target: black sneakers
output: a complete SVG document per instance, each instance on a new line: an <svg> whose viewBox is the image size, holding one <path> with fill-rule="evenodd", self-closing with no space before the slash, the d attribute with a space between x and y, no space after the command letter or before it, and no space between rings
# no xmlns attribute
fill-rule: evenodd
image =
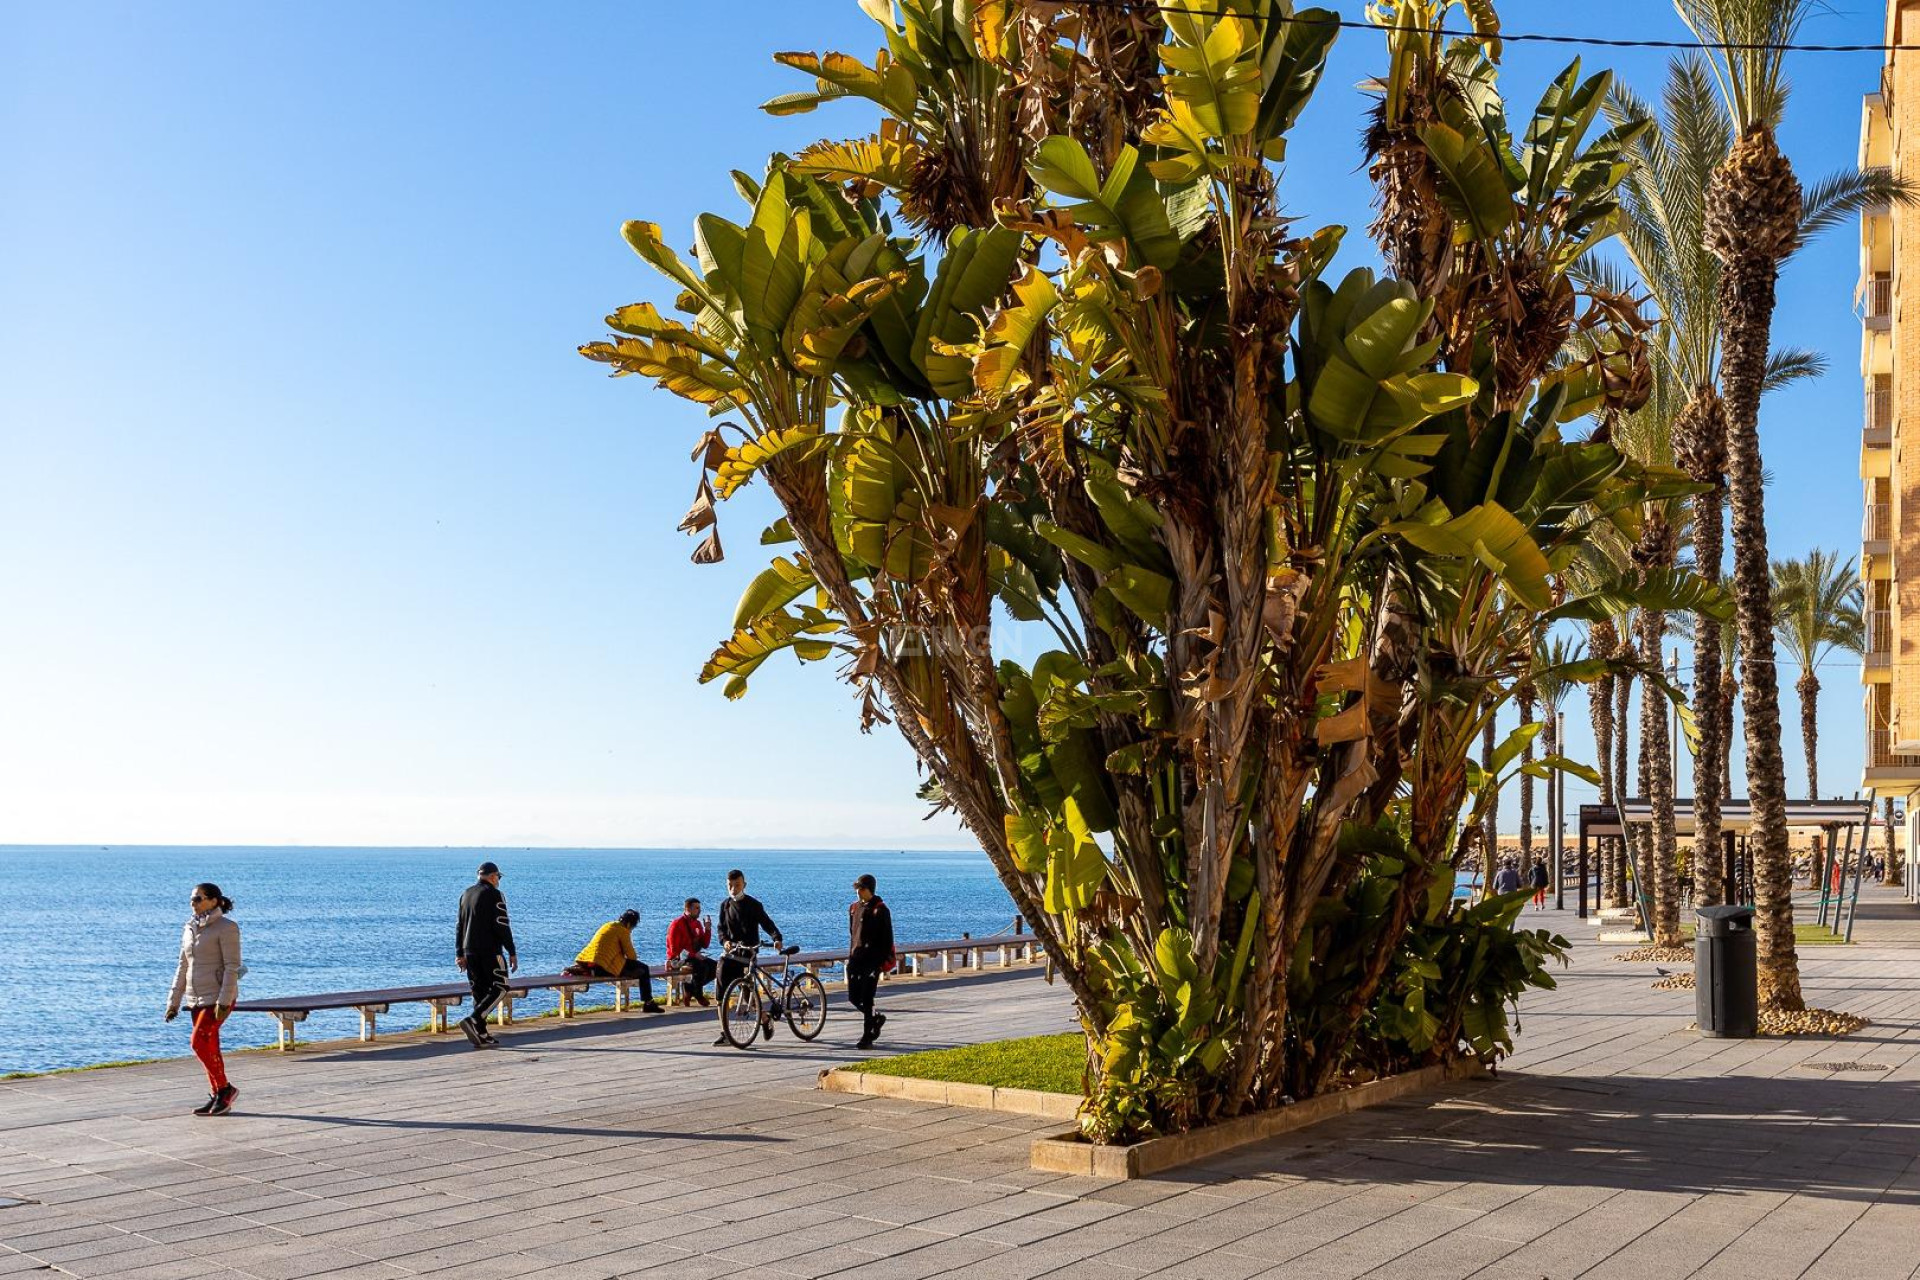
<svg viewBox="0 0 1920 1280"><path fill-rule="evenodd" d="M871 1035L872 1040L876 1042L887 1020L887 1016L883 1014L875 1014L873 1021L873 1029Z"/></svg>
<svg viewBox="0 0 1920 1280"><path fill-rule="evenodd" d="M655 1014L662 1012L663 1008L657 1001L650 1000L643 1002L642 1011L646 1013Z"/></svg>
<svg viewBox="0 0 1920 1280"><path fill-rule="evenodd" d="M203 1117L214 1114L214 1109L219 1101L219 1095L211 1092L207 1101L200 1106L193 1109L192 1114Z"/></svg>
<svg viewBox="0 0 1920 1280"><path fill-rule="evenodd" d="M205 1111L196 1113L211 1116L222 1116L229 1113L238 1094L238 1088L230 1083L210 1098Z"/></svg>
<svg viewBox="0 0 1920 1280"><path fill-rule="evenodd" d="M763 1039L768 1040L772 1038L774 1031L774 1023L770 1020L762 1024L762 1031Z"/></svg>
<svg viewBox="0 0 1920 1280"><path fill-rule="evenodd" d="M474 1049L484 1048L487 1037L483 1029L476 1026L471 1017L461 1019L458 1025Z"/></svg>
<svg viewBox="0 0 1920 1280"><path fill-rule="evenodd" d="M724 1033L713 1042L713 1047L722 1047L730 1045L730 1041Z"/></svg>

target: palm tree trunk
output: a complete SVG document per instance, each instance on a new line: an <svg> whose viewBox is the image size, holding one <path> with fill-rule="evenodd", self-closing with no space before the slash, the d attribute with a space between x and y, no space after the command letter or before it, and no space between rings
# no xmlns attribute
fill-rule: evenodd
<svg viewBox="0 0 1920 1280"><path fill-rule="evenodd" d="M1498 839L1498 807L1497 802L1489 808L1484 820L1483 836L1487 855L1484 862L1483 894L1490 893L1493 876L1500 865ZM1483 768L1491 775L1496 747L1496 731L1494 719L1490 715L1483 729Z"/></svg>
<svg viewBox="0 0 1920 1280"><path fill-rule="evenodd" d="M1718 298L1723 334L1721 377L1728 426L1728 471L1739 639L1747 668L1744 684L1746 778L1754 818L1749 838L1754 851L1759 993L1762 1005L1787 1010L1803 1009L1793 931L1792 893L1774 635L1758 412L1768 352L1779 262L1796 242L1800 209L1799 187L1767 124L1749 126L1715 172L1707 194L1705 246L1724 263Z"/></svg>
<svg viewBox="0 0 1920 1280"><path fill-rule="evenodd" d="M1723 720L1720 622L1706 613L1694 615L1694 677L1692 690L1699 741L1692 768L1694 833L1692 860L1696 906L1721 904L1726 898L1722 861L1721 797L1728 750L1726 726ZM1677 456L1694 480L1712 487L1692 498L1695 569L1709 584L1721 581L1725 452L1725 425L1717 392L1710 384L1696 390L1674 433Z"/></svg>
<svg viewBox="0 0 1920 1280"><path fill-rule="evenodd" d="M1530 868L1532 863L1532 821L1534 794L1534 779L1523 770L1519 779L1519 801L1520 815L1519 846L1523 869ZM1522 727L1535 722L1535 699L1531 683L1523 681L1516 695ZM1534 761L1535 755L1532 741L1528 741L1522 746L1521 759L1523 768Z"/></svg>
<svg viewBox="0 0 1920 1280"><path fill-rule="evenodd" d="M1628 785L1628 771L1631 754L1631 703L1633 676L1624 672L1617 677L1616 688L1614 762L1616 796L1622 808L1623 836L1613 864L1609 894L1610 906L1631 906L1627 860L1631 855L1631 841L1624 833L1624 806L1626 799L1635 793ZM1621 637L1615 656L1625 659L1633 655L1633 635L1630 627Z"/></svg>
<svg viewBox="0 0 1920 1280"><path fill-rule="evenodd" d="M1642 682L1640 773L1650 812L1642 864L1646 873L1638 889L1652 899L1649 910L1652 942L1659 946L1681 946L1676 824L1673 808L1673 758L1666 704L1650 682ZM1644 569L1662 568L1672 564L1677 547L1672 527L1660 510L1647 515L1636 557ZM1638 619L1642 657L1651 669L1659 669L1666 624L1665 612L1643 608Z"/></svg>
<svg viewBox="0 0 1920 1280"><path fill-rule="evenodd" d="M1894 813L1894 801L1892 796L1884 796L1883 806L1885 837L1885 869L1882 879L1883 885L1896 886L1902 883L1901 866L1897 856Z"/></svg>
<svg viewBox="0 0 1920 1280"><path fill-rule="evenodd" d="M1820 794L1817 782L1817 706L1820 684L1813 670L1808 667L1796 681L1796 690L1801 706L1801 728L1808 783L1808 799L1818 799Z"/></svg>
<svg viewBox="0 0 1920 1280"><path fill-rule="evenodd" d="M1613 783L1614 775L1611 763L1614 731L1613 708L1615 676L1609 673L1602 676L1588 688L1589 710L1594 735L1597 770L1600 776L1600 804L1610 807L1616 806L1617 798ZM1611 654L1617 641L1617 632L1610 621L1603 620L1593 623L1590 633L1591 650L1597 657ZM1596 850L1599 866L1600 905L1610 905L1611 873L1611 841L1603 837Z"/></svg>
<svg viewBox="0 0 1920 1280"><path fill-rule="evenodd" d="M1734 709L1740 702L1742 686L1736 668L1729 665L1723 673L1721 694L1718 707L1721 730L1720 766L1721 770L1720 794L1723 801L1732 799L1734 795L1731 779L1732 743L1732 732Z"/></svg>

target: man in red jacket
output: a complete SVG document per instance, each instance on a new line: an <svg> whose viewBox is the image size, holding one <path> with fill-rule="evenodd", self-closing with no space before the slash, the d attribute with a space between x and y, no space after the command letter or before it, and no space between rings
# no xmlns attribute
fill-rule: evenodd
<svg viewBox="0 0 1920 1280"><path fill-rule="evenodd" d="M689 995L704 1007L710 1003L703 990L705 984L713 978L716 970L716 962L704 955L705 948L711 944L711 922L703 922L700 917L701 901L695 897L685 900L683 915L674 919L667 930L666 946L669 968L685 966L691 970L687 978Z"/></svg>

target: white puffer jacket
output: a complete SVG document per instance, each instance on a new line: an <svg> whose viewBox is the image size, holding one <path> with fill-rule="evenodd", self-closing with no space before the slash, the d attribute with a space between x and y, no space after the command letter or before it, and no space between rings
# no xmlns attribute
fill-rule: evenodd
<svg viewBox="0 0 1920 1280"><path fill-rule="evenodd" d="M169 1011L184 1007L191 1009L218 1006L230 1008L237 1000L239 979L243 971L239 926L217 909L193 917L184 926L179 959L168 1002Z"/></svg>

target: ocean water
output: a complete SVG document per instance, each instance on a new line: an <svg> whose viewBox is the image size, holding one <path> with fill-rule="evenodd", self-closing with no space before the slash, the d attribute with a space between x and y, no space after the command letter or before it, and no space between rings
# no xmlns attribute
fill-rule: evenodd
<svg viewBox="0 0 1920 1280"><path fill-rule="evenodd" d="M851 879L864 871L875 875L902 941L1000 932L1016 913L983 854L975 852L305 848L0 847L0 879L13 905L0 916L0 955L7 959L0 999L0 1074L187 1054L187 1020L165 1023L162 1016L193 884L212 880L235 902L247 970L242 999L461 980L452 955L457 900L484 858L500 864L523 973L552 973L571 961L599 925L631 906L642 914L635 941L650 963L663 954L666 925L690 895L702 898L704 913L717 913L729 868L740 867L788 941L813 949L844 948ZM276 1023L263 1014L239 1014L222 1031L229 1048L272 1044ZM358 1016L349 1010L313 1013L299 1029L302 1040L357 1036ZM425 1006L395 1006L382 1024L407 1029L426 1020ZM515 1005L535 1014L555 1006L550 994Z"/></svg>

